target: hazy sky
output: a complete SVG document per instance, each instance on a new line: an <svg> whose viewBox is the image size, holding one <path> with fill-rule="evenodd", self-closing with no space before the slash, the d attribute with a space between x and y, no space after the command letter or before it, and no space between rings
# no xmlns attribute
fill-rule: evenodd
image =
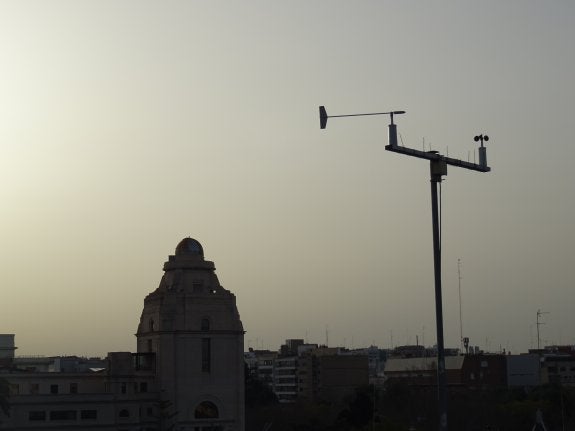
<svg viewBox="0 0 575 431"><path fill-rule="evenodd" d="M472 345L519 352L536 345L536 311L547 311L541 331L542 343L575 343L575 145L573 141L575 90L575 3L571 1L288 1L1 1L0 13L0 333L15 333L19 354L104 354L109 351L135 350L135 335L144 297L159 285L163 264L183 237L192 236L203 244L206 258L215 262L221 285L235 293L249 346L276 349L286 337L325 343L327 329L330 345L363 346L436 342L428 162L385 151L388 118L382 117L330 119L326 130L319 130L318 105L325 105L331 115L405 109L397 124L405 145L420 149L425 145L454 157L473 160L474 134L488 133L488 160L493 170L488 175L450 167L443 188L444 307L446 345L459 346L458 257L462 260L463 330Z"/></svg>

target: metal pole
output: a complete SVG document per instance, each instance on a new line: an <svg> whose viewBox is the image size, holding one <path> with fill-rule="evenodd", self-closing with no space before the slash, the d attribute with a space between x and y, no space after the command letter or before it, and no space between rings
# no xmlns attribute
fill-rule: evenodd
<svg viewBox="0 0 575 431"><path fill-rule="evenodd" d="M463 334L462 325L462 309L461 288L461 259L458 259L458 280L459 302L459 308L460 330L460 342L461 354L463 354L464 348Z"/></svg>
<svg viewBox="0 0 575 431"><path fill-rule="evenodd" d="M436 319L437 337L437 372L438 394L439 426L439 431L447 431L447 403L446 380L443 329L442 301L441 282L441 251L439 221L439 211L437 185L442 180L441 176L447 173L447 167L446 162L430 160L431 184L432 221L433 233L434 272L435 286Z"/></svg>
<svg viewBox="0 0 575 431"><path fill-rule="evenodd" d="M546 323L544 322L540 322L540 317L544 314L549 314L549 312L541 312L539 308L537 311L537 318L536 322L537 326L537 349L540 350L540 325L542 325Z"/></svg>

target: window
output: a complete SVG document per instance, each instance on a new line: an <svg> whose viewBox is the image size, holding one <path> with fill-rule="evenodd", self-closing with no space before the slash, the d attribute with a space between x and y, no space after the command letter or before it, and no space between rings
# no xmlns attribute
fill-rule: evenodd
<svg viewBox="0 0 575 431"><path fill-rule="evenodd" d="M147 346L148 352L153 352L153 343L151 339L148 339L147 342Z"/></svg>
<svg viewBox="0 0 575 431"><path fill-rule="evenodd" d="M20 391L20 389L19 384L11 384L10 383L9 388L10 395L19 395Z"/></svg>
<svg viewBox="0 0 575 431"><path fill-rule="evenodd" d="M53 394L58 394L59 392L59 386L56 384L52 384L54 385L50 385L50 393Z"/></svg>
<svg viewBox="0 0 575 431"><path fill-rule="evenodd" d="M152 332L155 330L154 324L154 320L152 319L150 319L149 322L149 331Z"/></svg>
<svg viewBox="0 0 575 431"><path fill-rule="evenodd" d="M195 412L195 418L204 418L211 419L218 418L219 414L217 406L212 402L208 401L204 401L196 407Z"/></svg>
<svg viewBox="0 0 575 431"><path fill-rule="evenodd" d="M97 410L81 410L81 415L80 415L82 420L96 420L97 418Z"/></svg>
<svg viewBox="0 0 575 431"><path fill-rule="evenodd" d="M130 415L128 410L126 409L121 409L119 413L119 417L124 418L128 418Z"/></svg>
<svg viewBox="0 0 575 431"><path fill-rule="evenodd" d="M201 321L201 330L204 331L209 331L210 329L210 323L209 319L205 318L204 317Z"/></svg>
<svg viewBox="0 0 575 431"><path fill-rule="evenodd" d="M127 383L123 382L124 383L121 383L120 387L120 391L122 394L126 394L127 392Z"/></svg>
<svg viewBox="0 0 575 431"><path fill-rule="evenodd" d="M39 392L39 384L35 383L30 383L29 388L29 392L31 395L38 394Z"/></svg>
<svg viewBox="0 0 575 431"><path fill-rule="evenodd" d="M51 411L50 414L50 420L53 421L76 420L76 411L74 410L57 410L55 411Z"/></svg>
<svg viewBox="0 0 575 431"><path fill-rule="evenodd" d="M70 383L69 392L72 394L77 394L78 392L78 383Z"/></svg>
<svg viewBox="0 0 575 431"><path fill-rule="evenodd" d="M202 372L210 372L211 370L211 339L209 338L203 338L202 341Z"/></svg>
<svg viewBox="0 0 575 431"><path fill-rule="evenodd" d="M139 386L140 392L144 393L147 392L148 388L147 386L147 382L140 382L140 388Z"/></svg>
<svg viewBox="0 0 575 431"><path fill-rule="evenodd" d="M29 422L30 421L45 421L46 419L46 412L44 411L30 411L28 415Z"/></svg>
<svg viewBox="0 0 575 431"><path fill-rule="evenodd" d="M153 408L151 407L147 407L146 412L147 416L152 417L153 415Z"/></svg>

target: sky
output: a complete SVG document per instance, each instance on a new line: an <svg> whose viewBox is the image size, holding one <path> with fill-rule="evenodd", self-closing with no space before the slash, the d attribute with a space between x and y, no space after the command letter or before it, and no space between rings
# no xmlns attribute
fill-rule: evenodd
<svg viewBox="0 0 575 431"><path fill-rule="evenodd" d="M202 242L206 259L214 261L221 284L236 295L247 347L275 349L288 337L348 347L436 343L429 168L426 161L386 151L388 117L330 118L326 130L319 129L318 106L324 104L331 115L406 110L396 121L403 145L473 161L476 154L475 134L488 134L487 159L492 171L484 174L450 166L442 184L443 303L446 347L460 346L458 258L460 262L463 334L484 350L522 352L537 345L536 314L541 309L541 344L575 344L575 215L573 121L575 110L574 2L568 1L297 1L27 1L0 0L0 333L15 333L18 355L104 355L109 351L136 351L135 334L145 296L159 286L163 264L182 238L190 236Z"/></svg>

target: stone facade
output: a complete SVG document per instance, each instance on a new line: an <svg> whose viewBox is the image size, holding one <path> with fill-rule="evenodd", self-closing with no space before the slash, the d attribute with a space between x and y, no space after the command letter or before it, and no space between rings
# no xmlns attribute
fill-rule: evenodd
<svg viewBox="0 0 575 431"><path fill-rule="evenodd" d="M55 358L51 361L20 361L17 357L8 364L0 365L0 377L8 381L10 391L11 415L7 417L0 412L0 429L19 430L84 430L153 431L170 429L176 431L244 431L244 386L243 329L236 306L235 296L219 284L213 262L204 260L203 249L200 243L188 237L177 246L175 255L170 256L164 267L165 273L158 288L146 297L137 333L137 353L113 352L98 367L86 366L86 361L72 361L68 358Z"/></svg>
<svg viewBox="0 0 575 431"><path fill-rule="evenodd" d="M137 334L139 352L152 352L156 354L158 383L162 401L171 405L174 412L178 412L173 421L179 426L221 426L223 430L244 430L244 384L243 329L236 306L235 296L221 286L216 275L213 262L204 260L202 244L190 238L186 238L176 247L176 252L164 265L165 273L158 288L146 297Z"/></svg>

